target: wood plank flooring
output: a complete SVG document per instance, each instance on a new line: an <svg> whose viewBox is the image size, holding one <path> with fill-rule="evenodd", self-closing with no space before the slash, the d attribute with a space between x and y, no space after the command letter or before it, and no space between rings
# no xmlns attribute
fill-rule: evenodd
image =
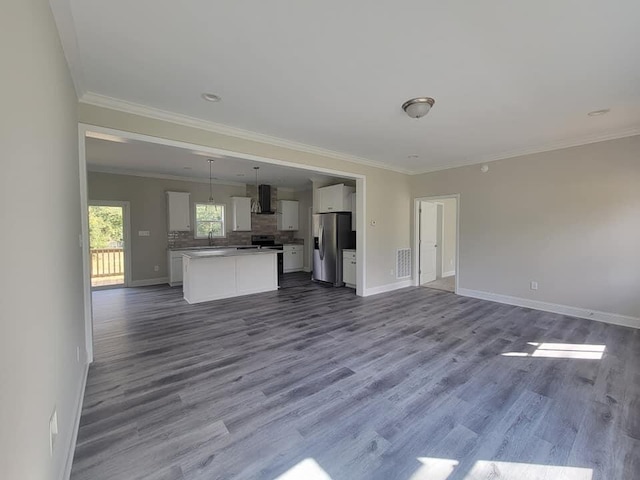
<svg viewBox="0 0 640 480"><path fill-rule="evenodd" d="M463 297L432 289L414 288L358 299L351 290L329 288L308 282L308 274L289 274L281 291L195 305L184 303L180 288L148 287L94 292L96 362L90 368L72 474L72 480L143 479L260 479L405 480L501 479L630 480L640 478L640 333L636 330ZM321 468L328 477L311 476Z"/></svg>

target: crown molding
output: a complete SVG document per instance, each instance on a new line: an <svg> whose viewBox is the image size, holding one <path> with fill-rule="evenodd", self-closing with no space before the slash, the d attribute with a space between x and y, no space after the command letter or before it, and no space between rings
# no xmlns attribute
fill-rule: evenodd
<svg viewBox="0 0 640 480"><path fill-rule="evenodd" d="M254 132L163 110L118 99L90 92L81 95L80 103L101 107L172 123L256 142L322 156L353 163L382 169L410 175L415 173L411 170L387 165L381 162L372 161L364 158L319 147Z"/></svg>
<svg viewBox="0 0 640 480"><path fill-rule="evenodd" d="M169 180L184 181L194 183L209 184L209 179L167 174L124 169L115 167L108 167L87 165L87 171L93 173L102 173L109 174L130 176L150 178ZM212 180L212 184L217 185L221 185L241 187L246 187L247 183L234 182L230 181Z"/></svg>
<svg viewBox="0 0 640 480"><path fill-rule="evenodd" d="M64 55L68 65L77 98L80 99L86 94L84 76L79 49L75 24L69 0L49 0L50 6L58 32L63 49Z"/></svg>
<svg viewBox="0 0 640 480"><path fill-rule="evenodd" d="M418 175L451 169L513 158L528 155L546 152L596 143L611 140L619 139L633 136L640 135L640 125L633 127L621 130L560 141L547 144L540 146L527 147L527 148L509 151L498 154L487 155L471 161L444 166L438 166L418 171L414 171L411 175Z"/></svg>
<svg viewBox="0 0 640 480"><path fill-rule="evenodd" d="M212 132L219 134L307 153L333 158L339 160L409 175L418 175L523 156L579 146L638 135L640 135L640 125L621 130L580 137L488 155L455 163L450 165L442 165L420 169L408 169L391 166L359 157L335 151L233 127L134 103L94 93L89 92L83 94L80 99L80 103L118 111Z"/></svg>

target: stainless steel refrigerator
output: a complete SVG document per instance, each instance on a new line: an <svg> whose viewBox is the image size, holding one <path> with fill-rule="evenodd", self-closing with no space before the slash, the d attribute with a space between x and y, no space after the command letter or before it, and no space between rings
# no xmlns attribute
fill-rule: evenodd
<svg viewBox="0 0 640 480"><path fill-rule="evenodd" d="M312 279L318 281L326 282L336 286L344 286L342 267L342 249L354 249L356 245L356 232L351 231L351 213L345 212L343 213L326 213L313 215L313 230L314 242Z"/></svg>

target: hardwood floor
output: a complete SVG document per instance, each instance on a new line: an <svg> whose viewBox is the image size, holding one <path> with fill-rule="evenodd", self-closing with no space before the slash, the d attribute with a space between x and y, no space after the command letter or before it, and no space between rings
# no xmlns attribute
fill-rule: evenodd
<svg viewBox="0 0 640 480"><path fill-rule="evenodd" d="M180 288L152 287L94 292L96 362L90 368L72 474L72 480L130 479L273 479L301 480L327 478L335 480L372 479L388 480L501 479L629 480L640 478L640 331L459 296L433 289L411 288L362 299L351 290L330 288L308 282L308 274L292 274L278 292L192 305L183 302Z"/></svg>

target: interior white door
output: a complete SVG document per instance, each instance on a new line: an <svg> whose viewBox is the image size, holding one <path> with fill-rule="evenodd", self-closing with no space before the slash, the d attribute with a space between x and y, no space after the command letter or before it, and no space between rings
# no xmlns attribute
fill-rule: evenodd
<svg viewBox="0 0 640 480"><path fill-rule="evenodd" d="M437 204L426 202L420 202L420 284L427 283L436 280L437 276Z"/></svg>

